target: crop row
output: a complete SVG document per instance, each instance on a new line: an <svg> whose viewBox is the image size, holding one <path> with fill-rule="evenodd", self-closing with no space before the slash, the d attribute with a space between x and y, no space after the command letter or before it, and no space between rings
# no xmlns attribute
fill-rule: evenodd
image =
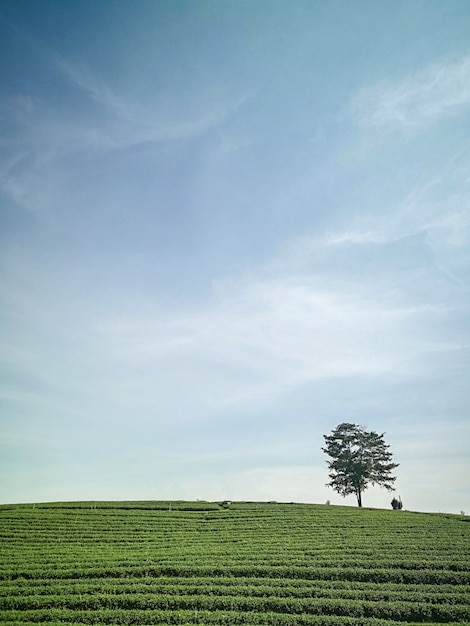
<svg viewBox="0 0 470 626"><path fill-rule="evenodd" d="M326 507L317 506L312 511L312 505L307 505L303 508L299 507L280 506L275 509L264 506L257 508L247 504L235 503L227 510L216 505L209 507L205 505L198 509L196 503L186 503L188 508L176 508L173 502L169 504L155 503L155 508L126 508L115 502L115 506L106 508L98 506L96 508L64 507L52 504L48 506L41 505L26 507L19 507L0 505L0 515L5 519L32 520L62 520L77 517L82 520L103 519L125 523L144 516L149 523L158 518L164 523L171 523L176 519L184 523L191 523L195 520L225 520L235 524L252 526L282 525L282 519L292 519L299 525L316 525L320 527L326 520L333 530L344 530L346 525L368 530L377 527L387 528L395 525L395 520L398 515L403 518L402 526L416 531L423 520L434 527L445 527L452 516L436 515L430 520L428 514L372 510L341 507Z"/></svg>
<svg viewBox="0 0 470 626"><path fill-rule="evenodd" d="M270 552L301 552L309 551L315 555L322 553L333 556L344 554L345 550L359 555L367 554L378 549L384 554L390 550L390 554L440 554L443 559L449 550L455 553L459 545L465 550L467 537L456 533L448 537L428 539L424 537L416 540L411 536L391 540L390 537L377 533L373 540L363 534L351 532L347 538L332 533L316 537L309 536L313 531L309 529L291 530L287 536L273 528L267 533L249 529L235 531L215 524L210 528L189 528L182 530L176 527L165 532L160 528L153 529L137 528L130 531L120 526L106 532L99 529L93 530L75 529L72 524L67 524L62 528L37 529L32 526L21 532L12 532L4 528L0 531L0 538L2 542L8 541L10 547L31 548L50 543L52 537L59 543L66 541L70 547L86 547L105 542L102 547L110 547L116 543L119 547L126 545L130 550L160 545L176 549L182 541L186 549L200 551L202 545L218 549L224 545L247 554L255 541L256 547L263 547ZM25 547L25 537L29 545Z"/></svg>
<svg viewBox="0 0 470 626"><path fill-rule="evenodd" d="M177 585L127 585L122 587L104 586L97 588L90 585L72 589L68 586L57 586L42 593L34 587L34 599L35 605L42 602L49 603L58 598L65 598L71 602L75 602L74 598L79 596L81 600L86 596L105 596L123 597L131 594L153 596L164 594L172 597L183 596L195 596L212 597L217 596L269 598L320 598L383 601L402 601L437 604L466 604L470 606L468 590L465 594L448 593L401 591L389 591L383 588L372 590L325 588L318 588L305 586L277 588L269 585L263 586L252 586L242 585L229 587L217 585L213 582L204 584L191 586ZM17 608L25 603L27 595L33 591L30 587L22 590L10 590L8 596L0 600L0 606L7 608Z"/></svg>
<svg viewBox="0 0 470 626"><path fill-rule="evenodd" d="M151 531L158 527L160 533L178 528L184 531L194 529L210 531L211 527L223 526L241 534L250 531L269 535L273 529L279 530L285 535L306 530L313 530L321 536L327 532L337 535L347 535L348 539L355 535L359 538L367 536L371 538L390 537L389 533L393 525L377 523L366 526L355 524L352 519L350 532L346 534L344 528L332 526L326 527L327 520L315 518L296 519L292 518L259 520L255 523L252 519L244 519L232 517L227 517L223 514L209 516L195 513L190 519L177 512L169 519L160 515L143 511L136 515L119 518L104 514L100 516L96 514L86 517L82 512L53 517L49 515L29 515L21 519L16 515L1 514L2 524L2 532L10 532L17 535L28 529L34 529L48 531L52 529L63 529L67 525L73 526L69 530L78 531L87 530L92 534L120 529L130 533L140 524L139 532L147 530ZM406 540L409 535L413 535L421 542L426 538L419 534L414 527L404 525L398 537ZM435 525L435 530L446 527ZM286 523L290 526L287 533ZM315 541L315 534L310 538Z"/></svg>
<svg viewBox="0 0 470 626"><path fill-rule="evenodd" d="M378 529L372 536L361 529L351 529L347 536L331 529L329 534L325 528L320 532L317 528L306 526L292 526L287 533L285 528L277 527L259 529L251 527L234 526L221 520L214 522L205 521L198 524L182 525L177 520L171 525L145 525L142 519L142 528L138 529L138 521L126 527L124 523L116 526L100 527L106 520L90 520L88 526L82 520L79 525L74 519L64 521L60 524L53 524L48 528L38 524L36 520L30 520L30 524L22 528L10 528L0 516L0 533L2 537L14 542L26 536L39 541L55 532L73 542L83 538L91 540L106 538L125 537L127 541L135 542L141 539L153 541L184 536L189 542L202 539L210 540L216 535L227 542L233 542L247 545L252 538L261 544L266 543L281 546L285 544L294 547L298 540L302 538L302 545L322 547L325 537L341 539L351 549L362 549L379 545L391 545L401 548L407 545L411 548L415 546L419 549L428 545L440 548L442 543L450 545L459 540L464 546L466 538L464 527L459 534L460 526L449 536L436 537L418 536L408 533L393 538L388 533ZM334 544L329 545L334 550Z"/></svg>
<svg viewBox="0 0 470 626"><path fill-rule="evenodd" d="M466 535L455 533L448 537L443 536L441 541L424 536L414 538L412 534L391 538L387 533L377 532L373 538L358 530L351 530L347 537L333 532L320 534L315 528L301 527L291 528L288 534L280 528L258 530L254 528L234 528L227 524L225 528L223 523L206 523L182 528L175 524L166 529L161 526L155 527L127 528L123 525L105 529L97 527L76 526L74 520L69 520L60 525L53 525L49 528L43 528L32 523L23 529L9 529L3 525L0 531L1 537L15 543L26 536L37 541L49 537L53 533L61 537L66 536L71 542L86 539L91 541L106 538L125 538L128 542L155 541L184 537L189 543L194 542L198 543L201 539L210 541L216 535L226 542L248 545L251 539L256 539L257 543L281 546L286 545L294 547L299 539L302 539L302 544L314 547L323 547L325 536L343 540L345 545L356 551L382 545L392 545L398 548L406 547L421 549L427 545L442 548L442 544L453 545L460 540L464 546ZM335 547L332 543L330 547L334 551Z"/></svg>
<svg viewBox="0 0 470 626"><path fill-rule="evenodd" d="M35 592L46 594L61 587L69 593L99 592L106 590L115 593L126 593L128 589L147 591L195 589L199 590L203 587L209 589L223 589L230 593L230 589L245 588L252 590L255 594L260 595L265 592L256 590L269 590L274 594L290 593L294 594L325 590L351 592L375 593L379 590L385 593L396 594L414 592L422 594L428 594L434 597L451 594L464 595L470 600L470 586L464 585L438 584L439 585L423 584L381 583L334 580L316 580L276 578L234 577L167 577L163 576L156 578L152 577L134 578L62 579L41 579L33 581ZM2 582L2 589L9 593L24 593L26 589L31 588L31 579L17 579Z"/></svg>
<svg viewBox="0 0 470 626"><path fill-rule="evenodd" d="M271 584L223 584L223 580L213 579L209 580L199 579L197 583L185 584L163 584L156 582L146 584L140 583L130 584L126 581L120 585L108 580L106 584L99 585L93 584L88 581L79 585L57 584L52 587L40 587L27 584L4 587L5 598L0 603L3 608L18 608L34 590L35 603L42 601L37 598L44 598L44 602L50 602L50 597L73 598L94 595L123 596L131 594L148 595L164 594L174 597L185 595L210 597L217 596L275 598L320 598L383 601L403 601L438 604L466 604L470 606L470 590L463 585L460 592L442 592L438 586L425 590L414 590L407 586L398 590L382 585L369 586L365 588L346 589L335 586L300 585L296 586L288 584L281 587Z"/></svg>
<svg viewBox="0 0 470 626"><path fill-rule="evenodd" d="M312 587L325 588L374 590L377 586L376 582L353 581L334 579L305 579L299 578L291 579L275 577L270 578L246 576L201 577L195 576L188 577L184 576L164 576L154 577L147 576L134 578L113 577L92 579L64 579L60 580L50 579L39 579L34 581L35 589L39 584L45 588L55 587L59 584L79 589L83 585L91 585L95 588L100 585L113 586L142 585L146 587L155 585L172 586L176 584L181 586L211 584L221 585L225 587L239 586L241 584L253 587L268 585L275 589L281 589L285 587ZM412 588L418 591L443 592L470 593L470 587L466 585L438 584L434 585L423 583L425 584L414 584ZM380 584L380 588L398 591L410 589L410 584L389 582ZM11 586L27 586L31 584L30 579L19 579L2 582L2 587L7 588Z"/></svg>
<svg viewBox="0 0 470 626"><path fill-rule="evenodd" d="M249 558L251 549L251 557L259 559L275 558L284 555L293 560L303 558L345 560L358 560L365 561L372 556L378 557L387 562L405 563L407 555L410 560L416 562L421 559L432 561L437 559L445 564L451 562L453 554L459 562L469 557L458 553L458 544L445 544L438 550L429 545L429 550L424 546L414 546L407 550L403 547L388 551L386 546L372 546L366 543L362 547L345 545L341 548L327 548L321 544L317 546L305 539L299 539L297 545L287 543L277 544L268 540L262 542L259 537L253 538L251 544L239 541L233 536L225 538L216 534L212 537L205 537L202 533L192 538L182 535L179 542L176 533L170 538L152 536L147 538L144 534L140 542L134 538L127 540L124 534L107 540L106 536L74 538L57 536L38 538L31 534L28 538L28 545L25 545L25 539L14 541L7 537L0 537L0 541L4 543L8 542L8 550L16 552L18 556L34 552L40 552L43 547L49 547L52 554L60 556L75 552L79 555L90 554L97 550L103 554L112 556L113 551L130 554L147 552L158 549L164 554L176 557L183 549L185 554L196 556L203 556L207 549L211 556L229 552L233 557ZM463 543L460 549L465 550L467 546ZM258 552L252 552L254 546ZM51 539L56 543L51 546ZM0 553L6 549L5 544Z"/></svg>
<svg viewBox="0 0 470 626"><path fill-rule="evenodd" d="M150 625L155 624L220 624L230 624L253 625L262 624L276 626L284 625L289 626L303 625L330 626L402 626L405 619L404 612L396 619L385 617L369 616L359 608L351 614L348 607L344 607L344 613L292 613L264 612L250 609L246 611L228 609L201 610L195 609L149 609L145 610L139 609L115 610L111 609L83 610L74 611L69 609L57 608L32 611L6 611L1 614L3 625L10 623L47 623L56 622L69 624L111 624L115 625L126 624ZM417 615L416 620L407 622L408 626L418 625L423 626L436 623L435 619L428 620L422 615ZM440 623L459 623L459 618L453 620L443 619ZM328 611L326 604L322 609Z"/></svg>
<svg viewBox="0 0 470 626"><path fill-rule="evenodd" d="M328 598L299 598L228 596L195 595L175 596L168 594L151 594L134 593L117 595L105 594L91 594L80 596L54 595L48 596L21 596L4 598L0 604L2 610L15 609L23 611L34 609L55 609L60 608L78 610L90 609L97 610L105 609L168 610L189 610L222 611L226 610L248 612L273 612L300 615L304 614L350 616L355 617L372 617L408 621L431 621L442 622L470 620L470 609L469 605L451 604L442 605L429 603L404 601L380 601Z"/></svg>
<svg viewBox="0 0 470 626"><path fill-rule="evenodd" d="M46 545L52 548L53 552L60 552L64 543L71 549L79 549L84 551L91 548L109 551L115 546L119 549L136 550L151 549L157 546L176 553L182 545L186 551L203 552L203 546L213 552L219 552L225 547L244 556L252 554L253 544L270 554L287 554L317 557L321 555L337 558L350 554L364 558L378 551L392 559L395 557L437 555L443 560L450 560L449 552L457 556L459 546L465 551L468 537L454 535L440 539L414 541L411 536L401 542L379 535L373 541L351 533L347 539L332 534L328 537L310 538L307 530L284 537L273 530L271 535L246 530L242 533L228 532L216 526L209 531L205 529L189 529L182 531L175 528L172 532L162 533L161 529L152 531L144 529L136 530L129 534L123 529L117 528L111 532L76 532L71 526L60 531L54 528L42 531L32 528L21 533L7 533L4 528L0 533L0 542L8 542L9 548L30 551ZM51 545L52 537L56 543ZM25 538L29 542L25 545Z"/></svg>
<svg viewBox="0 0 470 626"><path fill-rule="evenodd" d="M157 562L160 567L184 568L203 566L206 562L212 566L222 563L225 569L234 567L257 568L276 567L330 569L362 569L399 570L403 572L428 571L466 573L469 568L469 560L412 559L404 560L388 559L381 557L355 558L345 555L341 558L328 557L327 555L317 558L307 556L291 558L286 554L282 559L282 553L244 558L236 552L232 553L216 552L208 554L194 555L181 555L152 552L128 553L124 550L110 552L105 550L93 552L84 551L77 553L69 551L59 555L53 554L41 554L36 551L27 551L23 554L17 554L15 550L11 550L8 556L10 560L14 560L14 568L32 572L52 567L57 570L70 568L71 563L75 563L75 568L86 567L94 567L104 563L111 567L119 564L120 567L132 566L136 563ZM9 565L5 565L0 571L0 576L9 569Z"/></svg>
<svg viewBox="0 0 470 626"><path fill-rule="evenodd" d="M346 580L368 582L403 582L411 584L470 584L470 572L443 570L407 570L383 568L333 567L311 567L233 566L229 567L217 566L181 566L138 565L134 566L112 567L95 566L86 568L65 567L61 569L48 567L22 570L16 567L5 569L0 575L0 580L14 580L19 578L34 579L75 579L113 577L132 578L139 577L180 576L191 577L195 576L214 577L222 576L241 577L251 576L261 578L275 578L319 580Z"/></svg>

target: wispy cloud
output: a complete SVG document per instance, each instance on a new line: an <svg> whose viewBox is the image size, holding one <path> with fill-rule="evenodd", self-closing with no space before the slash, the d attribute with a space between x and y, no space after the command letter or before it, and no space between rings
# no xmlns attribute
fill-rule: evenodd
<svg viewBox="0 0 470 626"><path fill-rule="evenodd" d="M40 285L44 282L36 269L15 256L15 283L26 284L28 299L21 298L21 288L3 290L2 305L12 313L10 328L26 315L28 332L36 337L34 345L16 335L3 341L4 366L31 382L30 400L38 404L51 403L57 407L62 401L85 415L91 410L102 423L119 420L119 416L138 415L141 422L158 416L159 423L215 419L227 413L244 413L248 410L271 410L297 389L309 384L342 379L419 378L428 372L442 352L457 349L455 342L444 334L436 338L435 329L447 319L450 309L432 302L417 304L379 282L360 285L344 276L333 281L326 275L305 273L286 256L282 261L286 272L262 268L235 282L228 281L216 290L212 300L195 312L162 314L154 301L117 316L115 312L124 310L123 303L116 298L99 307L91 305L89 298L81 304L77 285L69 285L75 304L72 309L65 306L63 288L58 292L46 285L32 293L29 283ZM26 275L17 274L23 264Z"/></svg>
<svg viewBox="0 0 470 626"><path fill-rule="evenodd" d="M0 116L10 135L4 160L0 159L0 188L13 201L27 209L37 210L63 202L61 184L67 182L68 173L62 166L65 158L78 155L105 158L107 154L117 150L121 151L144 144L164 144L169 142L194 140L222 124L242 106L246 99L246 95L207 97L203 107L195 108L189 105L176 115L162 109L157 102L136 101L132 96L111 88L104 78L100 77L88 67L58 56L41 46L37 52L50 72L56 73L81 95L100 105L103 109L95 114L71 114L67 104L64 115L59 100L51 104L28 94L17 94L0 102ZM31 49L35 50L35 42L28 40Z"/></svg>
<svg viewBox="0 0 470 626"><path fill-rule="evenodd" d="M344 228L330 232L315 242L309 242L307 237L300 246L300 256L309 254L309 250L316 250L319 246L334 247L349 245L383 245L400 242L412 237L420 237L434 259L436 266L453 281L461 285L468 284L470 264L470 179L468 175L470 168L470 158L468 154L459 154L457 158L449 160L436 177L421 185L417 185L397 204L385 212L376 213L364 212L352 216Z"/></svg>
<svg viewBox="0 0 470 626"><path fill-rule="evenodd" d="M55 62L57 67L73 86L83 91L106 109L109 115L114 114L117 121L108 128L107 139L102 142L105 148L120 148L146 142L160 142L190 139L194 138L221 124L245 102L247 95L211 101L206 109L199 113L190 110L184 119L170 119L159 112L158 103L151 106L137 101L126 95L117 93L103 79L98 77L86 66L76 64L66 59L57 57Z"/></svg>
<svg viewBox="0 0 470 626"><path fill-rule="evenodd" d="M97 77L86 65L74 63L64 57L53 55L54 65L72 86L83 91L88 96L106 108L109 113L113 111L121 117L125 118L134 123L137 119L138 111L135 102L131 110L126 99L116 95L107 84L105 80Z"/></svg>
<svg viewBox="0 0 470 626"><path fill-rule="evenodd" d="M436 63L396 81L387 80L362 88L352 102L354 114L360 124L377 128L391 128L418 129L432 125L442 118L458 114L470 105L470 56L454 62Z"/></svg>
<svg viewBox="0 0 470 626"><path fill-rule="evenodd" d="M146 395L150 402L163 402L165 406L178 405L180 414L215 416L226 410L245 410L250 407L276 403L299 386L320 381L345 378L420 377L427 371L437 351L443 350L442 340L434 338L432 329L448 314L448 309L439 305L404 303L402 297L395 299L392 291L377 284L357 290L357 285L344 279L333 284L325 277L290 276L285 278L252 276L241 284L225 289L232 294L197 316L180 316L174 319L136 317L126 320L103 319L95 326L93 343L101 358L116 368L121 364L146 374L137 383L148 380ZM130 388L130 399L143 395ZM113 384L122 390L124 381Z"/></svg>

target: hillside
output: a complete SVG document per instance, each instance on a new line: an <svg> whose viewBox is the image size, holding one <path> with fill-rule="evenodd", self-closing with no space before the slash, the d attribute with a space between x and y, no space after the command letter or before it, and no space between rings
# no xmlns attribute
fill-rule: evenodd
<svg viewBox="0 0 470 626"><path fill-rule="evenodd" d="M464 516L416 513L301 504L253 503L149 502L81 502L0 506L0 624L52 623L57 624L299 624L392 626L396 624L470 623L470 518Z"/></svg>

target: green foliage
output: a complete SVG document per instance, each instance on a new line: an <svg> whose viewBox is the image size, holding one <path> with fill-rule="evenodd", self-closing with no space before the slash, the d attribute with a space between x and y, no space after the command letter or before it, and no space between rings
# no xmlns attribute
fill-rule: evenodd
<svg viewBox="0 0 470 626"><path fill-rule="evenodd" d="M329 475L330 480L328 484L343 497L352 494L357 497L358 505L362 507L362 494L367 488L369 484L381 486L391 491L396 480L391 473L398 465L392 462L392 455L388 450L389 446L384 443L384 434L379 434L373 431L368 431L364 428L355 424L347 423L341 423L329 436L324 435L326 446L322 449L332 460L328 461Z"/></svg>
<svg viewBox="0 0 470 626"><path fill-rule="evenodd" d="M387 626L470 622L470 556L468 551L470 527L461 516L422 514L316 505L244 503L232 502L229 508L201 503L109 503L96 502L96 508L87 503L9 506L0 507L0 623L26 626L43 622L51 625L116 624L206 624L354 626Z"/></svg>

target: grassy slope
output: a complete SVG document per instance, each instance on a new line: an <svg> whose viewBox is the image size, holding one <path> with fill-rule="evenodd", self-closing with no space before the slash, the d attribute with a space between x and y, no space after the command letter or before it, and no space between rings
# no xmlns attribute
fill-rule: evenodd
<svg viewBox="0 0 470 626"><path fill-rule="evenodd" d="M125 623L148 624L322 624L381 625L429 623L470 623L470 522L468 517L299 504L233 503L227 510L216 503L195 502L92 502L0 506L0 623Z"/></svg>

